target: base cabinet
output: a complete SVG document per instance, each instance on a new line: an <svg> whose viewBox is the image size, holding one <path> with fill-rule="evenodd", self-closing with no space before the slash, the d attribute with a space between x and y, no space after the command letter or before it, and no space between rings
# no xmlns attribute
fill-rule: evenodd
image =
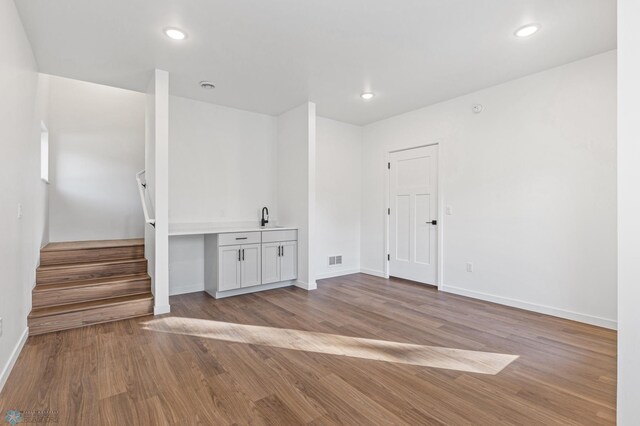
<svg viewBox="0 0 640 426"><path fill-rule="evenodd" d="M233 234L234 233L205 235L205 290L216 298L230 295L246 293L243 289L249 288L248 292L262 290L268 284L271 288L278 283L285 283L297 279L297 234L296 230L278 231L261 231Z"/></svg>
<svg viewBox="0 0 640 426"><path fill-rule="evenodd" d="M240 276L241 276L240 285L241 288L256 286L261 284L261 251L259 244L247 246L241 246L241 258L240 267L241 271Z"/></svg>
<svg viewBox="0 0 640 426"><path fill-rule="evenodd" d="M250 245L237 245L220 247L218 251L218 263L219 267L218 276L218 291L224 291L246 287L249 287L261 284L261 269L260 244L254 244Z"/></svg>
<svg viewBox="0 0 640 426"><path fill-rule="evenodd" d="M262 243L262 283L267 284L277 282L293 280L297 278L297 241L287 241L283 242Z"/></svg>
<svg viewBox="0 0 640 426"><path fill-rule="evenodd" d="M279 256L281 243L262 243L262 283L265 284L280 282L280 258Z"/></svg>
<svg viewBox="0 0 640 426"><path fill-rule="evenodd" d="M241 246L230 246L220 247L218 253L218 291L225 291L240 288L241 284L240 254Z"/></svg>

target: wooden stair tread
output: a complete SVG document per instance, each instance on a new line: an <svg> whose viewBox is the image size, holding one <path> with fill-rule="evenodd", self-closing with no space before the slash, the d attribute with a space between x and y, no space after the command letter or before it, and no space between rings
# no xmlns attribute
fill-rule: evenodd
<svg viewBox="0 0 640 426"><path fill-rule="evenodd" d="M106 266L123 264L130 263L137 263L147 260L143 257L138 258L128 259L120 259L97 262L81 263L56 264L52 265L43 265L38 267L36 271L47 271L69 269L85 269L89 267L96 266Z"/></svg>
<svg viewBox="0 0 640 426"><path fill-rule="evenodd" d="M96 308L101 308L113 306L130 302L136 302L146 300L152 301L153 295L149 292L141 294L124 296L107 299L95 300L87 302L69 304L38 308L34 308L29 315L29 318L37 318L49 316L89 310Z"/></svg>
<svg viewBox="0 0 640 426"><path fill-rule="evenodd" d="M150 280L148 273L141 273L143 274L138 274L114 276L94 279L76 281L72 281L50 284L46 284L36 285L33 290L34 293L38 293L42 292L60 290L101 285L120 283L132 281L146 280Z"/></svg>
<svg viewBox="0 0 640 426"><path fill-rule="evenodd" d="M151 278L148 274L148 262L144 255L144 239L130 239L91 241L52 242L40 250L40 265L36 271L36 285L32 291L32 310L28 317L29 335L35 335L153 314L154 304L151 282Z"/></svg>
<svg viewBox="0 0 640 426"><path fill-rule="evenodd" d="M41 249L42 252L76 250L97 249L123 247L144 246L144 238L138 238L136 239L106 240L102 241L98 240L87 241L57 242L50 243Z"/></svg>

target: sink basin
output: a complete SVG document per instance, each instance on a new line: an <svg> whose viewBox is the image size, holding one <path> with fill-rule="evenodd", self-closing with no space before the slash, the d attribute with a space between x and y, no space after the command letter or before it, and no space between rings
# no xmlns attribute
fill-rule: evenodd
<svg viewBox="0 0 640 426"><path fill-rule="evenodd" d="M278 225L271 225L267 224L267 225L259 228L264 229L279 229L284 228L284 226Z"/></svg>

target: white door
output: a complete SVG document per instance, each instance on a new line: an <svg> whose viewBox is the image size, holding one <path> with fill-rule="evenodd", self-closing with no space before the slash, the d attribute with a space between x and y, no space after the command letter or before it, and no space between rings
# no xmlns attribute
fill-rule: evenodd
<svg viewBox="0 0 640 426"><path fill-rule="evenodd" d="M281 248L280 263L280 281L285 281L292 280L297 278L297 242L293 241L289 241L280 243Z"/></svg>
<svg viewBox="0 0 640 426"><path fill-rule="evenodd" d="M267 284L281 281L280 278L280 245L279 241L274 243L266 243L262 244L262 284Z"/></svg>
<svg viewBox="0 0 640 426"><path fill-rule="evenodd" d="M391 153L389 168L390 207L389 216L389 275L422 283L437 285L437 204L438 200L437 187L437 145Z"/></svg>
<svg viewBox="0 0 640 426"><path fill-rule="evenodd" d="M225 291L240 288L241 282L241 272L240 268L241 260L241 246L225 246L219 248L218 271L218 291Z"/></svg>
<svg viewBox="0 0 640 426"><path fill-rule="evenodd" d="M261 255L260 244L255 244L251 245L245 245L241 246L241 287L248 287L261 284Z"/></svg>

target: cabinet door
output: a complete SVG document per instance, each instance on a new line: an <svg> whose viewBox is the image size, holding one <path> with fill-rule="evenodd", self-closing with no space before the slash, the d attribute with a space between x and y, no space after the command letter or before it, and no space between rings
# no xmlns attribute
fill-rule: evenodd
<svg viewBox="0 0 640 426"><path fill-rule="evenodd" d="M250 245L245 245L241 246L241 287L248 287L261 284L261 255L260 244L254 244Z"/></svg>
<svg viewBox="0 0 640 426"><path fill-rule="evenodd" d="M231 246L219 247L218 255L219 257L218 268L218 291L225 291L240 288L241 282L240 260L241 246Z"/></svg>
<svg viewBox="0 0 640 426"><path fill-rule="evenodd" d="M298 255L297 246L297 242L293 241L289 241L280 243L281 247L280 266L280 281L285 281L292 280L297 278L297 261Z"/></svg>
<svg viewBox="0 0 640 426"><path fill-rule="evenodd" d="M279 252L281 243L276 242L274 243L268 243L262 244L262 284L267 284L281 281L280 280L280 261Z"/></svg>

